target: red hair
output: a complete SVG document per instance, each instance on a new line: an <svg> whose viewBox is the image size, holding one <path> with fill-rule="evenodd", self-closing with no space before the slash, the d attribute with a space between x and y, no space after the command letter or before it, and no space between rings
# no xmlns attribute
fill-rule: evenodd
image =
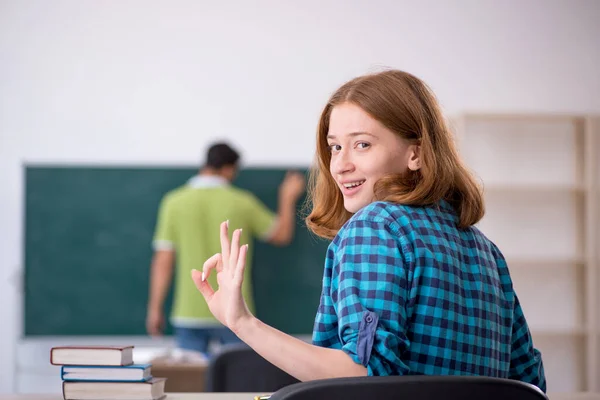
<svg viewBox="0 0 600 400"><path fill-rule="evenodd" d="M408 73L395 69L356 78L341 86L331 97L321 114L317 132L316 166L312 169L309 184L309 197L312 202L312 210L306 219L307 227L318 236L331 239L352 214L345 209L340 191L330 173L330 154L327 141L331 111L337 105L348 102L357 105L387 128L408 142L420 145L421 168L417 171L410 171L402 175L390 175L379 180L374 187L374 199L416 206L432 205L443 199L448 201L458 213L460 227L468 227L478 222L485 215L482 189L460 159L454 143L453 138L434 95L424 82Z"/></svg>

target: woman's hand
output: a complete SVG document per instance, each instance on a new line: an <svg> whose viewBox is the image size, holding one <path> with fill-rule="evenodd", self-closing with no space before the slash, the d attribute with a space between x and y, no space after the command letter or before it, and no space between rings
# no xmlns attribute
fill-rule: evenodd
<svg viewBox="0 0 600 400"><path fill-rule="evenodd" d="M230 243L228 235L228 221L221 223L220 229L221 251L210 258L204 263L202 272L196 270L192 270L192 278L196 286L205 299L213 315L223 324L235 333L244 320L253 318L243 298L241 289L244 276L245 262L248 245L239 246L241 230L235 230ZM206 279L214 269L217 274L218 289L214 290Z"/></svg>

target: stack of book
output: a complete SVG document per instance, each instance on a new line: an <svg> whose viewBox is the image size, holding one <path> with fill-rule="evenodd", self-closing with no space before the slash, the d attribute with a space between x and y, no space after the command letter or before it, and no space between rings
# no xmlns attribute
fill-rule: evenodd
<svg viewBox="0 0 600 400"><path fill-rule="evenodd" d="M99 400L103 399L120 400L161 400L165 398L164 389L166 378L152 378L150 364L133 364L133 346L64 346L66 347L52 347L50 357L51 364L61 366L62 389L65 400Z"/></svg>

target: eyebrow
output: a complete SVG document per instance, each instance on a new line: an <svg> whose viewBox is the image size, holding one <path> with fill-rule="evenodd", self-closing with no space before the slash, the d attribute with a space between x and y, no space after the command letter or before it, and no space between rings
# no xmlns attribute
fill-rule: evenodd
<svg viewBox="0 0 600 400"><path fill-rule="evenodd" d="M356 131L358 132L353 132L348 134L348 136L353 137L364 135L370 136L374 138L378 138L376 136L368 132L360 131ZM327 139L335 139L336 137L335 135L329 134L327 135Z"/></svg>

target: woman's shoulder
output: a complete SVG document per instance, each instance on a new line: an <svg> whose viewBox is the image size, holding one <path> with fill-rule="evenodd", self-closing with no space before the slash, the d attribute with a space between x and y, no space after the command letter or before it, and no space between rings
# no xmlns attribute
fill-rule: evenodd
<svg viewBox="0 0 600 400"><path fill-rule="evenodd" d="M380 201L376 201L364 207L358 211L342 226L333 242L348 235L354 235L356 230L365 231L371 229L375 230L386 227L391 228L392 231L397 230L400 225L404 224L410 219L411 207L395 203Z"/></svg>
<svg viewBox="0 0 600 400"><path fill-rule="evenodd" d="M364 207L352 216L344 225L340 230L341 235L348 230L357 227L388 227L392 232L405 231L410 230L415 227L419 227L422 230L429 225L428 222L434 219L444 223L442 225L455 226L457 221L457 217L451 205L444 201L434 205L424 206L415 206L383 201L376 201Z"/></svg>

